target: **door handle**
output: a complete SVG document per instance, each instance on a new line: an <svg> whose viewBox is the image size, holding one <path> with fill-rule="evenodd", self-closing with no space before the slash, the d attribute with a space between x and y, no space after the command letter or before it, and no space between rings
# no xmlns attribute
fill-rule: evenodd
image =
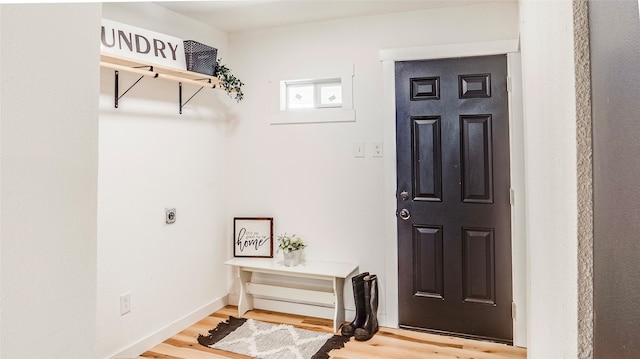
<svg viewBox="0 0 640 359"><path fill-rule="evenodd" d="M410 214L409 210L405 209L401 209L403 210L400 210L399 215L401 219L406 221L407 220L410 218Z"/></svg>

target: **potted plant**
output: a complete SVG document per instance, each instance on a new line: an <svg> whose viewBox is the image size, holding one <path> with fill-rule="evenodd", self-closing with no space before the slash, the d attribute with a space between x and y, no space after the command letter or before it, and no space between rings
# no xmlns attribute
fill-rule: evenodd
<svg viewBox="0 0 640 359"><path fill-rule="evenodd" d="M229 68L224 64L221 63L222 59L218 59L216 64L214 76L219 77L221 87L226 91L229 96L233 98L232 92L235 92L235 99L239 102L243 100L243 96L242 87L244 84L241 80L234 76Z"/></svg>
<svg viewBox="0 0 640 359"><path fill-rule="evenodd" d="M282 249L284 257L284 262L285 266L295 266L299 264L300 260L300 256L301 250L307 246L300 237L295 234L289 236L285 233L280 235L277 237L278 243L278 251Z"/></svg>

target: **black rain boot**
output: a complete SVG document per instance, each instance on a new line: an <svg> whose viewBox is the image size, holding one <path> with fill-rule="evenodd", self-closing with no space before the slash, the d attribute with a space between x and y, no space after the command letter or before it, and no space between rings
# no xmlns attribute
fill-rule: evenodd
<svg viewBox="0 0 640 359"><path fill-rule="evenodd" d="M352 283L356 312L354 320L350 323L342 326L341 334L348 337L353 336L356 328L360 327L364 324L366 317L365 300L364 277L369 275L368 271L355 276L352 279Z"/></svg>
<svg viewBox="0 0 640 359"><path fill-rule="evenodd" d="M377 275L369 275L364 278L365 297L366 315L366 320L362 327L355 328L355 339L358 341L365 341L371 339L378 330L377 310L378 308L378 290Z"/></svg>

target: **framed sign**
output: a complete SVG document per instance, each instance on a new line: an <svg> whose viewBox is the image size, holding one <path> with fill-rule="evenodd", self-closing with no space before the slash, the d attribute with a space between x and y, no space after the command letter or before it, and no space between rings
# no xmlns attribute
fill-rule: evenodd
<svg viewBox="0 0 640 359"><path fill-rule="evenodd" d="M273 218L253 218L241 217L239 218L234 218L234 257L254 257L273 258Z"/></svg>

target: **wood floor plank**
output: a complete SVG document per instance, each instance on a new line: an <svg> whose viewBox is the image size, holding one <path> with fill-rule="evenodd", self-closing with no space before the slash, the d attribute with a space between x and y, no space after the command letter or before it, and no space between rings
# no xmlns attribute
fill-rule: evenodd
<svg viewBox="0 0 640 359"><path fill-rule="evenodd" d="M360 342L352 338L342 349L333 350L329 354L332 359L475 359L526 359L526 349L500 344L425 333L394 328L381 327L378 333L370 341ZM217 350L200 345L197 341L198 334L206 334L219 323L226 320L231 316L237 317L237 306L227 306L206 317L143 354L139 358L150 359L246 359L251 357ZM292 325L299 328L333 334L333 324L331 320L260 310L253 310L246 313L244 317L265 322Z"/></svg>

